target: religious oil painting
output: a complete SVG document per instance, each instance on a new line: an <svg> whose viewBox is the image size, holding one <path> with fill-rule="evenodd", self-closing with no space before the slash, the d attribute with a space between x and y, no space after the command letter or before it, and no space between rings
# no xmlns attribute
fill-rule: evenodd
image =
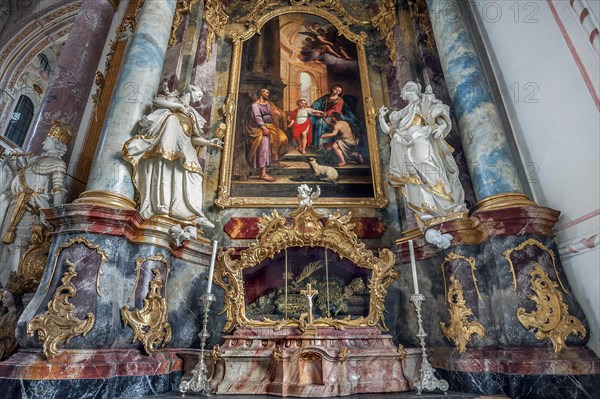
<svg viewBox="0 0 600 399"><path fill-rule="evenodd" d="M291 247L276 255L273 259L266 259L255 267L244 270L244 277L246 316L251 320L281 320L294 319L306 322L310 315L315 318L345 319L349 320L369 316L370 294L367 286L371 276L371 270L360 268L347 259L341 259L334 251L325 248Z"/></svg>
<svg viewBox="0 0 600 399"><path fill-rule="evenodd" d="M351 32L336 20L330 21L320 16L307 13L290 13L274 16L260 22L258 33L251 32L234 38L229 93L224 113L230 112L227 129L217 205L225 207L297 206L297 185L320 185L321 195L315 206L334 207L338 206L383 207L387 204L382 185L374 121L366 116L374 114L368 81L364 37Z"/></svg>

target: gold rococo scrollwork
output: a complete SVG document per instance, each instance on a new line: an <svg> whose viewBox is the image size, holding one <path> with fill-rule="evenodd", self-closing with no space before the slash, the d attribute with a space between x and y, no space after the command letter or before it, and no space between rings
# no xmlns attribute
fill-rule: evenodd
<svg viewBox="0 0 600 399"><path fill-rule="evenodd" d="M196 4L198 0L177 0L176 9L172 26L169 38L168 47L172 47L176 41L176 33L184 19L184 15L188 14L192 11L192 7Z"/></svg>
<svg viewBox="0 0 600 399"><path fill-rule="evenodd" d="M365 32L356 33L352 31L346 21L340 21L334 14L324 9L326 3L333 8L337 1L325 1L323 5L313 6L304 5L300 8L296 6L280 7L265 14L265 11L277 5L278 1L258 1L246 17L233 21L239 23L245 23L246 29L241 31L230 24L227 31L233 43L233 49L231 59L231 71L228 84L229 92L226 102L222 106L226 128L220 173L218 193L214 204L222 208L231 207L264 207L291 206L296 204L296 198L270 198L258 197L250 201L246 198L232 197L230 192L231 182L232 157L234 144L234 129L236 122L236 105L238 101L237 89L240 82L240 73L243 42L258 34L265 23L278 16L301 12L318 16L330 22L340 33L357 46L360 81L363 93L363 104L370 108L375 108L371 95L367 59L365 48L367 37ZM365 207L384 208L389 204L389 200L385 195L381 166L379 159L379 150L377 142L376 123L376 118L368 113L367 118L367 131L374 189L374 198L368 199L342 198L319 198L316 205L323 207Z"/></svg>
<svg viewBox="0 0 600 399"><path fill-rule="evenodd" d="M376 27L382 40L384 40L389 50L389 55L390 59L394 64L397 60L397 47L394 35L394 29L398 24L398 19L396 13L395 0L384 0L378 2L380 10L378 14L371 20L372 24Z"/></svg>
<svg viewBox="0 0 600 399"><path fill-rule="evenodd" d="M227 321L223 330L228 332L237 327L270 327L278 330L285 326L295 326L304 330L308 323L295 319L288 319L277 321L265 318L261 320L253 320L246 317L243 271L256 265L268 258L272 258L289 247L325 247L335 252L342 258L347 258L359 267L373 270L368 286L370 294L369 316L352 319L348 318L343 319L321 318L315 319L311 326L320 327L328 326L338 329L349 327L375 326L383 331L387 331L384 319L384 303L388 286L400 275L394 268L395 255L387 249L380 249L378 257L366 249L364 243L359 242L353 230L355 225L350 222L351 214L341 215L338 211L332 214L323 222L324 215L309 207L304 209L298 209L289 216L293 219L289 225L286 216L274 210L270 216L264 216L259 226L260 232L255 242L239 254L239 258L233 259L235 249L231 248L220 252L217 258L214 276L215 282L225 290L225 302L223 311L226 315Z"/></svg>
<svg viewBox="0 0 600 399"><path fill-rule="evenodd" d="M36 316L28 323L27 330L27 335L32 336L37 332L39 338L43 343L43 350L47 359L52 359L58 352L57 345L62 342L68 343L70 339L76 336L81 335L85 336L92 328L95 321L95 317L93 313L88 313L85 319L81 320L74 316L75 306L68 301L75 296L77 289L71 281L77 274L75 270L75 264L67 260L68 269L63 275L61 280L62 285L57 288L52 298L48 303L48 310L44 313Z"/></svg>
<svg viewBox="0 0 600 399"><path fill-rule="evenodd" d="M483 300L483 299L479 290L475 273L477 269L475 266L475 259L472 257L468 257L454 253L449 253L446 257L440 266L444 281L445 292L447 296L448 291L446 279L445 266L449 263L454 261L463 260L468 264L470 268L473 281L479 300Z"/></svg>
<svg viewBox="0 0 600 399"><path fill-rule="evenodd" d="M550 339L556 353L560 352L566 345L566 340L569 335L579 335L581 339L585 338L587 333L584 325L578 318L569 314L568 305L564 303L562 294L558 289L558 284L550 279L539 264L536 263L533 270L529 274L531 278L531 288L535 295L530 295L529 298L536 303L536 311L528 314L524 308L517 309L517 317L520 323L527 329L536 328L537 330L535 337L541 341Z"/></svg>
<svg viewBox="0 0 600 399"><path fill-rule="evenodd" d="M294 12L304 12L306 8L319 8L326 9L334 13L338 14L346 25L354 24L355 25L368 25L371 21L359 19L349 12L341 0L289 0L290 8L294 8ZM251 8L247 8L240 17L235 20L234 22L243 24L248 27L257 27L258 21L263 15L281 4L279 0L260 0L255 2ZM309 5L310 2L314 5Z"/></svg>
<svg viewBox="0 0 600 399"><path fill-rule="evenodd" d="M132 343L139 339L142 343L147 354L153 353L155 349L170 342L172 334L172 330L168 321L168 310L166 297L163 297L161 292L164 284L162 275L157 269L153 268L152 271L154 278L150 281L148 294L143 301L143 308L129 311L126 305L121 308L121 316L125 326L131 326L133 333Z"/></svg>
<svg viewBox="0 0 600 399"><path fill-rule="evenodd" d="M469 321L468 318L473 316L472 310L467 306L465 301L461 283L452 275L450 278L451 284L447 296L448 311L450 315L450 322L447 326L444 322L440 322L440 326L443 333L447 338L455 344L461 354L465 352L467 345L473 339L472 335L475 334L481 339L485 336L485 329L483 325L477 321Z"/></svg>
<svg viewBox="0 0 600 399"><path fill-rule="evenodd" d="M515 252L523 250L526 246L535 246L547 253L551 258L555 274L560 285L563 291L567 294L567 291L560 278L556 265L556 256L553 250L549 249L543 244L537 240L532 238L529 238L516 247L508 249L504 252L504 256L507 260L509 264L513 277L513 281L514 291L518 290L517 289L517 279L514 265L511 256Z"/></svg>
<svg viewBox="0 0 600 399"><path fill-rule="evenodd" d="M222 36L223 32L223 27L229 22L229 17L223 10L223 6L221 0L206 0L204 8L204 19L206 22L208 30L206 41L206 59L209 60L212 55L212 49L216 36Z"/></svg>
<svg viewBox="0 0 600 399"><path fill-rule="evenodd" d="M98 245L83 237L78 236L61 245L57 250L54 265L46 286L44 292L47 292L53 279L61 252L66 249L76 244L83 244L89 248L96 251L97 254L101 257L96 278L96 291L99 296L100 294L100 286L99 277L103 274L102 267L108 258L108 254L104 251Z"/></svg>

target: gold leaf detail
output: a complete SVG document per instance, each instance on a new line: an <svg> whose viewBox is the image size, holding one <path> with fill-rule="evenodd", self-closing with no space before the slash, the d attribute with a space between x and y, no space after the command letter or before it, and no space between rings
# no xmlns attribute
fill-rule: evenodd
<svg viewBox="0 0 600 399"><path fill-rule="evenodd" d="M536 303L536 311L528 314L524 308L517 309L517 318L526 329L537 328L535 336L539 341L550 339L556 353L560 352L566 345L565 341L570 334L579 335L582 340L587 335L586 330L582 322L576 317L569 314L568 309L568 305L564 303L562 294L558 289L558 284L550 279L539 264L535 263L535 267L529 274L531 277L531 288L535 294L527 297Z"/></svg>
<svg viewBox="0 0 600 399"><path fill-rule="evenodd" d="M462 286L458 280L457 281L453 274L450 278L451 284L447 296L448 311L450 315L450 321L449 326L442 322L439 323L445 337L454 343L460 353L464 353L467 345L472 339L472 335L475 334L481 339L485 336L485 329L482 324L476 321L468 321L469 317L473 316L472 310L466 306L466 302L463 293Z"/></svg>
<svg viewBox="0 0 600 399"><path fill-rule="evenodd" d="M44 354L50 361L58 352L57 345L62 342L68 343L70 339L76 336L81 335L85 336L92 328L95 321L95 317L93 313L88 313L85 319L81 320L72 315L76 307L67 300L74 297L77 291L76 287L71 283L71 279L77 275L75 271L75 265L71 261L67 260L68 269L63 275L61 280L62 285L58 287L53 297L48 303L48 310L43 314L35 316L29 323L27 329L27 335L32 336L37 332L39 338L43 343Z"/></svg>
<svg viewBox="0 0 600 399"><path fill-rule="evenodd" d="M168 319L168 311L166 298L162 298L161 291L163 286L162 275L157 269L151 269L155 277L150 281L148 294L143 301L143 308L129 311L125 305L121 309L121 316L125 326L131 326L134 333L132 342L139 340L143 343L146 354L151 354L155 349L168 343L171 339L171 328Z"/></svg>
<svg viewBox="0 0 600 399"><path fill-rule="evenodd" d="M227 321L223 330L228 332L237 327L270 327L278 330L287 326L296 326L302 330L307 327L307 323L297 319L272 320L268 319L258 320L249 319L246 315L243 271L257 265L267 258L273 258L286 248L297 247L319 247L331 249L342 258L346 258L358 266L373 271L368 286L370 294L369 314L365 317L350 319L319 318L314 320L313 326L320 327L327 326L336 328L374 326L383 331L387 331L384 319L385 307L384 303L388 287L399 275L394 267L395 255L387 249L380 249L378 257L365 248L365 244L359 241L353 230L355 225L350 222L351 214L341 215L338 210L332 214L323 222L324 215L318 212L312 207L298 209L290 215L292 220L290 224L285 216L273 210L271 215L264 215L259 225L260 231L255 241L246 249L239 253L239 259L231 259L236 249L230 248L219 252L214 274L214 281L225 290L225 301L222 313L226 314Z"/></svg>

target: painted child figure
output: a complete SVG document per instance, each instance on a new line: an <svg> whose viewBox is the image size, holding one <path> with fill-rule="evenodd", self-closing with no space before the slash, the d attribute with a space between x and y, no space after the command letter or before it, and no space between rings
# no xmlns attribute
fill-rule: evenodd
<svg viewBox="0 0 600 399"><path fill-rule="evenodd" d="M308 115L325 116L324 112L307 107L307 101L304 99L298 99L297 104L298 108L290 114L288 128L291 127L294 140L296 141L298 150L301 154L306 155L306 148L308 143L312 142L312 124Z"/></svg>

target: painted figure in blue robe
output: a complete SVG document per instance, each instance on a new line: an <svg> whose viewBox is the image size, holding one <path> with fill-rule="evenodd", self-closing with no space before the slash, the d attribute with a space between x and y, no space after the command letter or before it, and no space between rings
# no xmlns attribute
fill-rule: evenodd
<svg viewBox="0 0 600 399"><path fill-rule="evenodd" d="M338 84L334 84L331 88L330 93L317 99L310 108L324 112L326 116L320 116L312 115L310 116L313 127L313 139L312 144L316 147L321 147L325 144L334 142L334 138L328 138L322 139L323 135L332 131L335 123L331 115L335 112L340 114L343 121L346 121L354 131L361 132L360 125L358 120L348 104L344 100L343 95L343 90L342 86Z"/></svg>

